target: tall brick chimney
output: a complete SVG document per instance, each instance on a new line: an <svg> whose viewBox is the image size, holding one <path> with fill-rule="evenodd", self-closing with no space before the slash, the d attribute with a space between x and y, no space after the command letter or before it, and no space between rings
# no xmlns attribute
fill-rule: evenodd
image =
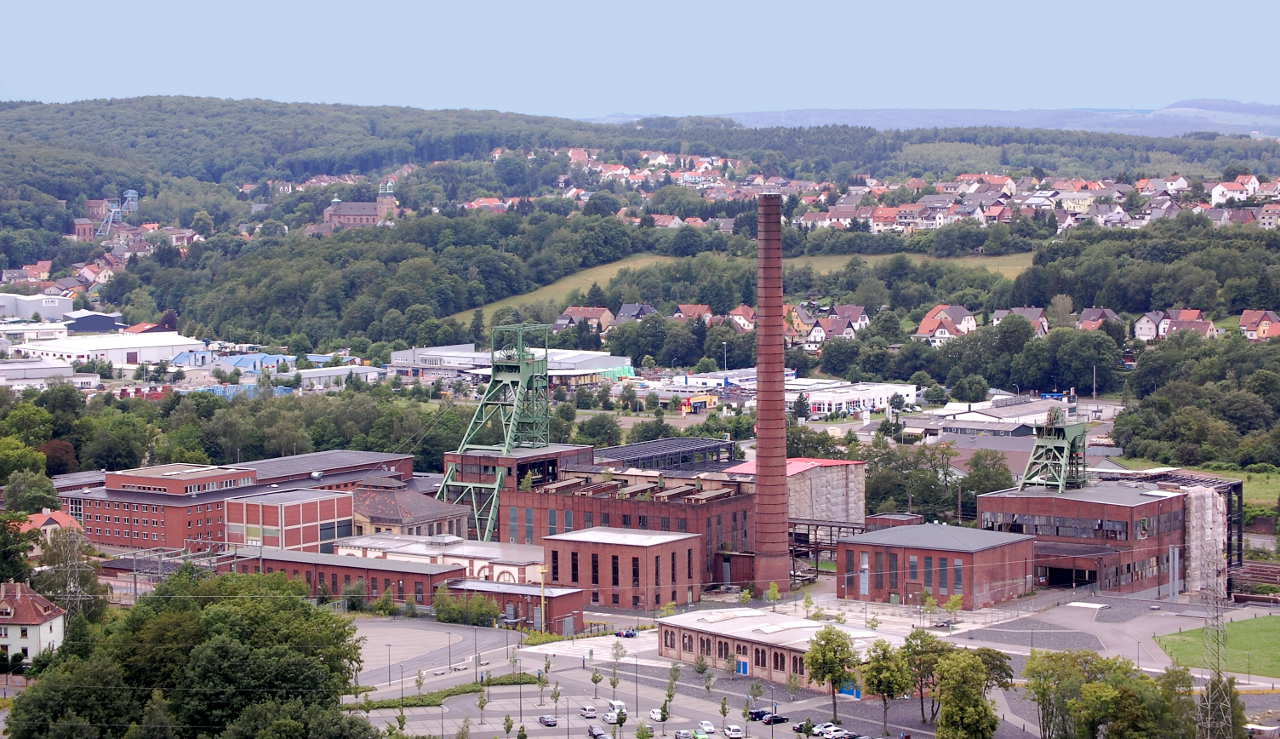
<svg viewBox="0 0 1280 739"><path fill-rule="evenodd" d="M756 340L757 344L757 404L756 485L754 504L755 593L759 597L774 582L782 592L789 590L791 566L788 538L788 491L786 473L786 438L787 424L784 391L784 337L781 224L782 201L780 194L761 194L757 205L758 228L757 259L758 263Z"/></svg>

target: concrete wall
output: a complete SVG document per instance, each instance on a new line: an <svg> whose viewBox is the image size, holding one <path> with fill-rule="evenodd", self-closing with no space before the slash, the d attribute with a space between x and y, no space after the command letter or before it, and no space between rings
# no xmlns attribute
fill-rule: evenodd
<svg viewBox="0 0 1280 739"><path fill-rule="evenodd" d="M866 466L862 464L819 466L791 476L788 481L789 496L788 515L792 518L806 518L839 521L861 524L865 522L865 484Z"/></svg>

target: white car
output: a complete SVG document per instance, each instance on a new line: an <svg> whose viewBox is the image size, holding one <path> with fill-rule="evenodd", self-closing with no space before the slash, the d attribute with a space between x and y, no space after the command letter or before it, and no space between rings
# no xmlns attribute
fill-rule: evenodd
<svg viewBox="0 0 1280 739"><path fill-rule="evenodd" d="M826 732L838 727L836 725L830 722L823 722L812 727L811 735L816 736L825 736Z"/></svg>
<svg viewBox="0 0 1280 739"><path fill-rule="evenodd" d="M745 739L745 732L742 727L732 724L724 727L723 736L724 734L725 739Z"/></svg>
<svg viewBox="0 0 1280 739"><path fill-rule="evenodd" d="M662 722L663 720L662 712L660 708L652 708L649 712L649 718L653 721L658 722Z"/></svg>
<svg viewBox="0 0 1280 739"><path fill-rule="evenodd" d="M581 707L579 712L581 717L589 719L593 719L597 718L597 711L595 707L590 705L585 705Z"/></svg>
<svg viewBox="0 0 1280 739"><path fill-rule="evenodd" d="M826 739L846 739L849 737L853 736L850 732L845 729L840 727L830 729L825 735Z"/></svg>
<svg viewBox="0 0 1280 739"><path fill-rule="evenodd" d="M603 722L607 724L618 724L619 713L616 711L610 711L605 713L602 719Z"/></svg>
<svg viewBox="0 0 1280 739"><path fill-rule="evenodd" d="M698 722L698 728L700 729L708 735L716 733L716 729L713 723L706 720Z"/></svg>

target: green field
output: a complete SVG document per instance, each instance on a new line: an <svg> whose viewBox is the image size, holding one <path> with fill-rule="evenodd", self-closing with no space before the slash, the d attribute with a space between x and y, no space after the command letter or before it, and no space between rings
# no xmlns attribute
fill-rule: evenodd
<svg viewBox="0 0 1280 739"><path fill-rule="evenodd" d="M675 257L652 254L639 254L616 261L585 269L530 292L505 298L482 307L487 321L493 311L504 307L549 301L559 304L574 288L585 293L594 282L603 287L624 268L641 268L664 262L675 261ZM464 323L470 320L473 310L466 310L455 314L451 317Z"/></svg>
<svg viewBox="0 0 1280 739"><path fill-rule="evenodd" d="M1230 672L1275 677L1280 677L1280 649L1276 649L1276 644L1280 642L1280 615L1231 622L1226 625L1227 636L1224 669ZM1154 637L1172 660L1182 665L1193 667L1210 667L1205 658L1202 628L1178 633Z"/></svg>
<svg viewBox="0 0 1280 739"><path fill-rule="evenodd" d="M664 262L675 261L674 257L651 254L640 254L580 271L530 292L505 298L481 307L487 319L493 311L504 307L549 301L559 303L571 291L575 289L585 292L593 282L603 287L624 268L641 268ZM941 261L966 266L982 267L1012 279L1032 264L1033 256L1030 252L992 257L971 256L940 259L926 255L908 254L909 258L919 261ZM784 267L812 266L818 273L828 273L840 270L855 256L873 265L895 255L889 254L872 255L824 255L784 258ZM473 310L458 312L450 317L463 322L469 321Z"/></svg>
<svg viewBox="0 0 1280 739"><path fill-rule="evenodd" d="M1275 508L1280 492L1280 474L1266 473L1254 473L1242 471L1221 471L1187 466L1186 469L1224 478L1244 480L1244 497L1246 503ZM1148 468L1168 466L1173 467L1179 465L1166 465L1147 459L1140 458L1112 457L1111 460L1129 469L1139 470Z"/></svg>

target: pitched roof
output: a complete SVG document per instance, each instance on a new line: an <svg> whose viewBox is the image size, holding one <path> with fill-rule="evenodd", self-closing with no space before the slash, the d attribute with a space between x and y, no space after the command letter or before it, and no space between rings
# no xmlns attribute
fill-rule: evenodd
<svg viewBox="0 0 1280 739"><path fill-rule="evenodd" d="M1120 320L1117 314L1109 308L1103 308L1092 307L1081 309L1079 316L1080 322L1105 321L1105 320L1116 321Z"/></svg>
<svg viewBox="0 0 1280 739"><path fill-rule="evenodd" d="M601 319L609 309L602 307L576 306L571 306L564 309L562 314L576 319Z"/></svg>
<svg viewBox="0 0 1280 739"><path fill-rule="evenodd" d="M34 513L27 516L27 521L20 526L20 531L25 532L42 529L47 526L54 526L61 528L81 529L81 524L72 517L61 510L45 512Z"/></svg>
<svg viewBox="0 0 1280 739"><path fill-rule="evenodd" d="M41 625L62 616L65 611L39 594L23 582L0 582L0 625Z"/></svg>
<svg viewBox="0 0 1280 739"><path fill-rule="evenodd" d="M356 489L353 493L353 509L355 513L368 518L371 522L404 525L408 525L447 518L468 515L469 507L441 501L407 487L396 489Z"/></svg>
<svg viewBox="0 0 1280 739"><path fill-rule="evenodd" d="M1032 540L1032 536L964 527L935 524L919 524L886 528L842 539L842 541L858 544L876 544L948 551L975 552L1018 542Z"/></svg>
<svg viewBox="0 0 1280 739"><path fill-rule="evenodd" d="M844 318L856 323L865 315L865 311L864 306L848 304L840 304L833 307L832 313L837 316Z"/></svg>
<svg viewBox="0 0 1280 739"><path fill-rule="evenodd" d="M687 318L695 318L699 316L711 316L711 310L709 305L703 304L677 304L678 312Z"/></svg>

